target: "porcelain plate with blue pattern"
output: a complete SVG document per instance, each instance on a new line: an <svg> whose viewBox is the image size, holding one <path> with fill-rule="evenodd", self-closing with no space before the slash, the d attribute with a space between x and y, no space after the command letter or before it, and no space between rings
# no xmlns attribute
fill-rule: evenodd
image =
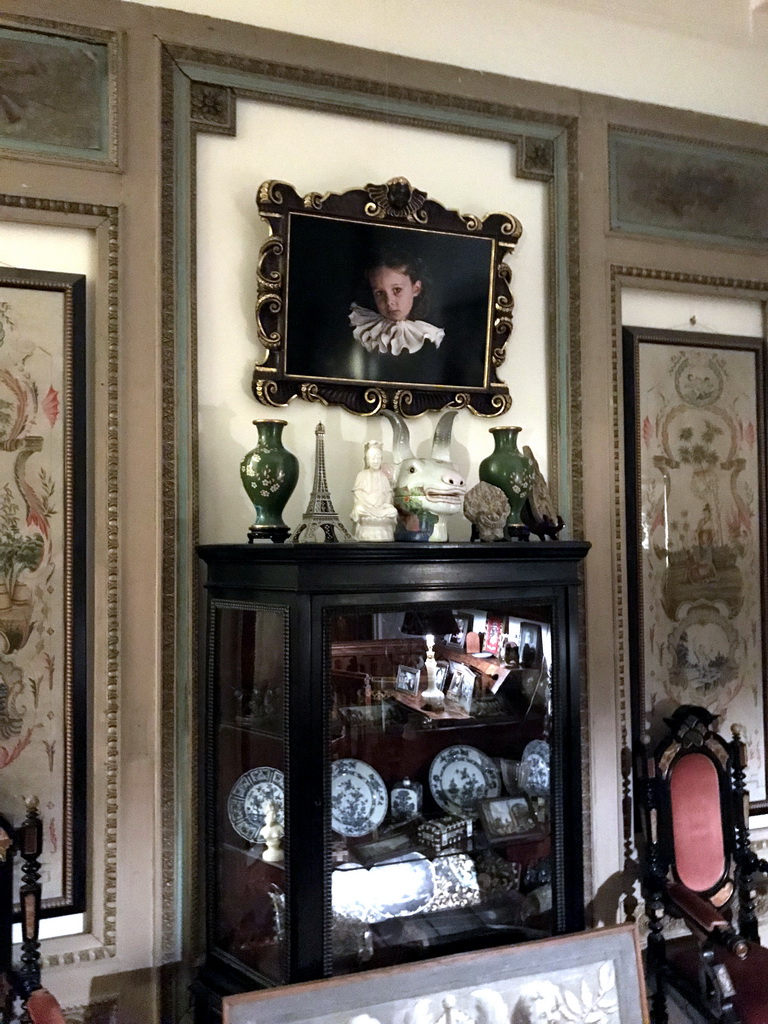
<svg viewBox="0 0 768 1024"><path fill-rule="evenodd" d="M273 801L277 808L277 823L284 825L284 777L281 770L265 766L251 769L243 774L233 786L228 798L227 811L231 825L240 836L252 843L259 841L259 835L265 824L264 804L268 801Z"/></svg>
<svg viewBox="0 0 768 1024"><path fill-rule="evenodd" d="M333 830L344 836L359 837L370 833L379 826L384 819L388 806L388 793L383 780L373 767L358 759L347 758L334 761L331 768L331 822Z"/></svg>
<svg viewBox="0 0 768 1024"><path fill-rule="evenodd" d="M493 760L479 749L465 745L452 745L440 751L433 760L429 772L429 786L436 803L447 813L460 817L477 817L479 813L479 801L485 798L498 796L501 790L501 782L499 770Z"/></svg>

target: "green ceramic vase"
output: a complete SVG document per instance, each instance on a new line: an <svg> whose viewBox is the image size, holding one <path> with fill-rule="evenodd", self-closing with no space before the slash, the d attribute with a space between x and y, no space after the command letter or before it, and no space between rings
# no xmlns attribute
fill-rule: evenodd
<svg viewBox="0 0 768 1024"><path fill-rule="evenodd" d="M506 494L510 507L510 512L506 523L507 527L522 527L521 510L533 486L534 480L534 463L528 456L520 452L517 446L517 440L521 427L492 427L489 432L494 436L495 450L479 464L479 479L499 488Z"/></svg>
<svg viewBox="0 0 768 1024"><path fill-rule="evenodd" d="M283 510L297 484L299 472L299 465L297 457L285 448L282 442L282 434L286 420L253 420L258 432L258 442L255 448L244 456L240 464L240 475L245 490L255 509L255 520L248 533L249 542L259 539L270 539L276 542L283 542L290 532L282 517Z"/></svg>

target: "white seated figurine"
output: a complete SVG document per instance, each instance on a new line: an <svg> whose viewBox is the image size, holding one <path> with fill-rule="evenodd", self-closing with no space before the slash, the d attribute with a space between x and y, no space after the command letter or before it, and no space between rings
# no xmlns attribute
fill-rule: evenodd
<svg viewBox="0 0 768 1024"><path fill-rule="evenodd" d="M382 467L383 454L381 441L370 441L365 443L364 458L365 468L358 473L353 488L353 497L354 501L351 518L355 525L355 539L361 541L392 541L398 513L392 502L393 490L392 483Z"/></svg>
<svg viewBox="0 0 768 1024"><path fill-rule="evenodd" d="M265 818L265 824L260 831L259 838L267 845L261 856L263 860L270 863L281 863L284 859L284 853L280 845L284 834L284 830L277 820L277 806L274 800L267 800L262 807Z"/></svg>

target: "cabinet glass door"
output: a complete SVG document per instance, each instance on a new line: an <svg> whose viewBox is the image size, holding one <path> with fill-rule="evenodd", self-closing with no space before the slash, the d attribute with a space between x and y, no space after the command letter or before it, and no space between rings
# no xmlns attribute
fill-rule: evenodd
<svg viewBox="0 0 768 1024"><path fill-rule="evenodd" d="M510 600L503 603L450 607L424 603L377 609L329 609L326 617L330 714L332 948L335 973L389 964L424 955L546 937L558 930L552 909L550 783L553 670L552 604Z"/></svg>
<svg viewBox="0 0 768 1024"><path fill-rule="evenodd" d="M286 662L288 617L287 608L218 602L213 605L213 712L210 717L215 733L211 738L215 755L214 856L209 859L215 902L209 921L213 946L271 983L285 982L285 872L283 851L285 756L284 695L287 689Z"/></svg>

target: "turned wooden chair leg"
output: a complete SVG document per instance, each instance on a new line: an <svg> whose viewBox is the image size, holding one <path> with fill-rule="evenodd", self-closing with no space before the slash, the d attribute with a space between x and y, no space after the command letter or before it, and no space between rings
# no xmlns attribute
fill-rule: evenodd
<svg viewBox="0 0 768 1024"><path fill-rule="evenodd" d="M22 862L22 884L20 888L20 897L22 924L21 962L17 975L25 1003L30 994L41 986L41 972L39 930L41 895L41 869L40 858L42 850L42 822L38 810L38 801L35 796L26 801L27 815L16 836L17 845ZM31 1024L25 1009L22 1024Z"/></svg>

